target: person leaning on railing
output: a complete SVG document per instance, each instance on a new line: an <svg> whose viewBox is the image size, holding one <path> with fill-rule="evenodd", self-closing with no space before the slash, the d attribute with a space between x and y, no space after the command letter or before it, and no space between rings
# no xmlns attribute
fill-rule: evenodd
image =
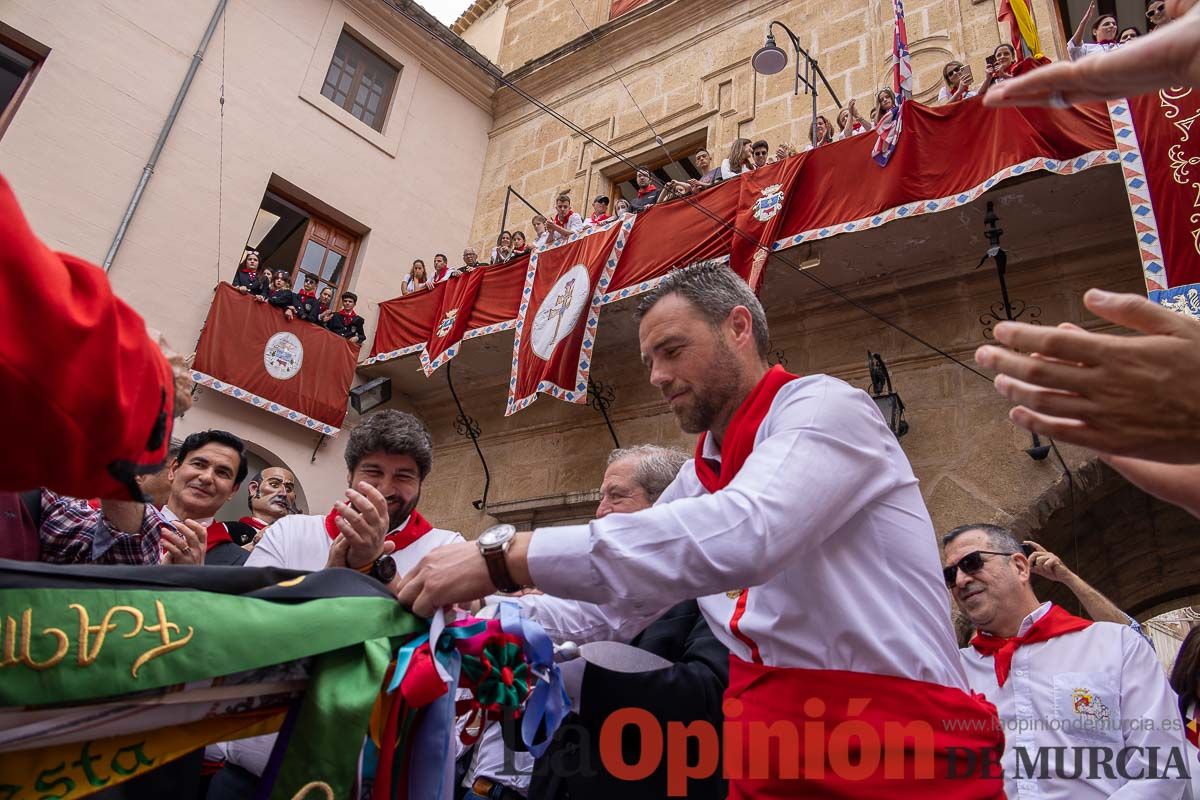
<svg viewBox="0 0 1200 800"><path fill-rule="evenodd" d="M976 96L976 92L971 90L973 75L969 66L957 61L949 61L943 68L942 74L945 85L939 90L938 103L945 103L955 102Z"/></svg>

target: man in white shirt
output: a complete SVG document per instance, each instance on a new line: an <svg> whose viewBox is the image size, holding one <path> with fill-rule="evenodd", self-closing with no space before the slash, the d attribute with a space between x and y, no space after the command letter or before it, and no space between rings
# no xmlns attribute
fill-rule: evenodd
<svg viewBox="0 0 1200 800"><path fill-rule="evenodd" d="M1190 767L1175 696L1150 644L1128 625L1081 619L1050 603L1039 604L1030 584L1032 568L1017 539L1008 531L992 524L957 527L943 538L945 580L960 610L979 631L960 655L972 689L985 695L998 709L1005 735L1004 770L1006 794L1010 800L1085 800L1089 798L1181 798L1189 787L1186 775Z"/></svg>
<svg viewBox="0 0 1200 800"><path fill-rule="evenodd" d="M580 638L627 638L679 600L695 597L713 632L731 652L725 728L749 722L740 745L726 745L723 765L733 798L937 796L941 799L1002 797L1002 782L965 767L970 779L950 775L950 748L969 748L979 762L998 760L1002 747L995 711L969 695L940 581L936 538L910 466L874 402L863 392L828 376L797 377L766 365L768 334L763 308L745 283L725 266L702 263L671 272L639 306L641 356L684 432L703 434L695 456L652 508L630 514L613 514L583 525L483 537L479 546L455 545L434 551L400 583L398 597L423 615L447 604L490 593L495 586L534 585L551 595L581 600L576 620L591 616L592 625L576 624ZM879 748L887 729L917 732L917 747ZM834 735L845 723L871 730L860 750ZM795 732L786 746L768 748L754 732L765 728ZM811 723L821 732L803 737L797 727ZM965 720L960 731L946 728L945 718ZM846 758L868 767L849 775Z"/></svg>
<svg viewBox="0 0 1200 800"><path fill-rule="evenodd" d="M267 528L247 560L246 567L275 567L312 571L331 566L349 567L386 581L413 568L422 556L439 545L464 541L460 533L435 528L416 511L424 481L432 466L432 438L423 423L414 415L387 408L371 414L350 432L345 451L349 487L345 498L327 514L285 516ZM262 775L276 737L269 735L225 743L211 750L235 766L221 782Z"/></svg>
<svg viewBox="0 0 1200 800"><path fill-rule="evenodd" d="M585 226L582 217L572 209L570 195L564 192L556 197L556 214L546 219L546 227L550 235L549 244L554 245L564 241L573 234L580 233Z"/></svg>

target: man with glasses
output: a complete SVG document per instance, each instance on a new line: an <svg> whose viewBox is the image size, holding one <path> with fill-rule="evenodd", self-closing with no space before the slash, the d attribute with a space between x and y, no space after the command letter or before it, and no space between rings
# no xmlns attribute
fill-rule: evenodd
<svg viewBox="0 0 1200 800"><path fill-rule="evenodd" d="M1121 797L1181 798L1188 787L1186 746L1180 726L1167 723L1178 718L1176 698L1150 644L1127 625L1081 619L1048 602L1040 604L1029 582L1035 570L1031 560L1046 561L1044 550L1027 555L1012 533L998 526L981 524L958 527L943 537L944 578L959 609L979 631L960 655L972 689L996 705L1005 734L1003 767L1008 798L1042 798L1046 800Z"/></svg>
<svg viewBox="0 0 1200 800"><path fill-rule="evenodd" d="M770 151L768 142L764 140L758 140L752 144L752 150L755 168L760 168L766 165L768 162Z"/></svg>

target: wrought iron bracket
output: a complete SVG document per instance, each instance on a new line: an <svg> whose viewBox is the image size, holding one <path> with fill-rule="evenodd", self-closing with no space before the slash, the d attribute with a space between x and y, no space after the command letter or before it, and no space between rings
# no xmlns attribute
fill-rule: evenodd
<svg viewBox="0 0 1200 800"><path fill-rule="evenodd" d="M455 390L452 379L452 363L447 363L445 370L448 386L458 411L454 424L455 431L458 435L470 438L483 468L485 480L481 499L474 500L472 504L476 510L486 510L488 493L490 488L490 470L479 444L479 439L481 432L481 427L476 419L467 414Z"/></svg>
<svg viewBox="0 0 1200 800"><path fill-rule="evenodd" d="M317 439L312 455L310 459L310 463L315 463L318 452L327 442L328 436L325 434L320 434Z"/></svg>
<svg viewBox="0 0 1200 800"><path fill-rule="evenodd" d="M995 324L1004 321L1014 321L1024 317L1029 324L1040 325L1041 307L1029 304L1020 299L1010 297L1006 279L1007 252L1000 247L1000 241L1003 231L998 225L999 219L995 213L993 203L989 201L985 213L985 236L989 243L989 247L976 267L982 266L990 257L995 261L1001 292L1001 301L991 305L988 311L979 316L979 322L984 328L984 337L989 340L994 338L993 331Z"/></svg>
<svg viewBox="0 0 1200 800"><path fill-rule="evenodd" d="M595 381L589 377L587 388L588 405L600 412L604 420L616 448L620 448L620 443L608 413L609 409L615 400L615 390L608 384Z"/></svg>

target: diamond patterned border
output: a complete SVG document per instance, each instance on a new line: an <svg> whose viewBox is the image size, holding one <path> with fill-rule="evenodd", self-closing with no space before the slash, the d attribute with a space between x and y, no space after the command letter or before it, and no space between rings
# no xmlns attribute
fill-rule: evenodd
<svg viewBox="0 0 1200 800"><path fill-rule="evenodd" d="M255 394L196 370L191 370L191 376L196 383L275 414L316 432L330 436L336 436L340 429L317 420Z"/></svg>
<svg viewBox="0 0 1200 800"><path fill-rule="evenodd" d="M1108 102L1110 117L1131 210L1148 295L1166 289L1167 278L1158 227L1152 205L1143 158L1134 125L1130 105L1127 100Z"/></svg>
<svg viewBox="0 0 1200 800"><path fill-rule="evenodd" d="M527 407L535 401L539 393L544 393L564 401L574 403L585 403L587 396L587 387L600 312L613 274L622 254L628 236L636 221L636 215L626 214L620 220L620 230L598 278L587 316L574 386L570 390L546 380L540 381L532 393L522 398L516 398L520 348L526 313L529 307L539 254L535 252L531 257L516 323L510 381L505 416L509 416ZM592 232L608 231L612 224L596 228Z"/></svg>
<svg viewBox="0 0 1200 800"><path fill-rule="evenodd" d="M1038 170L1042 170L1062 175L1074 174L1098 166L1117 163L1119 155L1117 150L1096 150L1065 160L1037 157L1005 168L971 189L964 190L943 198L919 200L875 213L861 219L805 231L780 239L772 244L773 251L846 233L857 232L881 226L893 220L949 210L970 203L1006 179Z"/></svg>

